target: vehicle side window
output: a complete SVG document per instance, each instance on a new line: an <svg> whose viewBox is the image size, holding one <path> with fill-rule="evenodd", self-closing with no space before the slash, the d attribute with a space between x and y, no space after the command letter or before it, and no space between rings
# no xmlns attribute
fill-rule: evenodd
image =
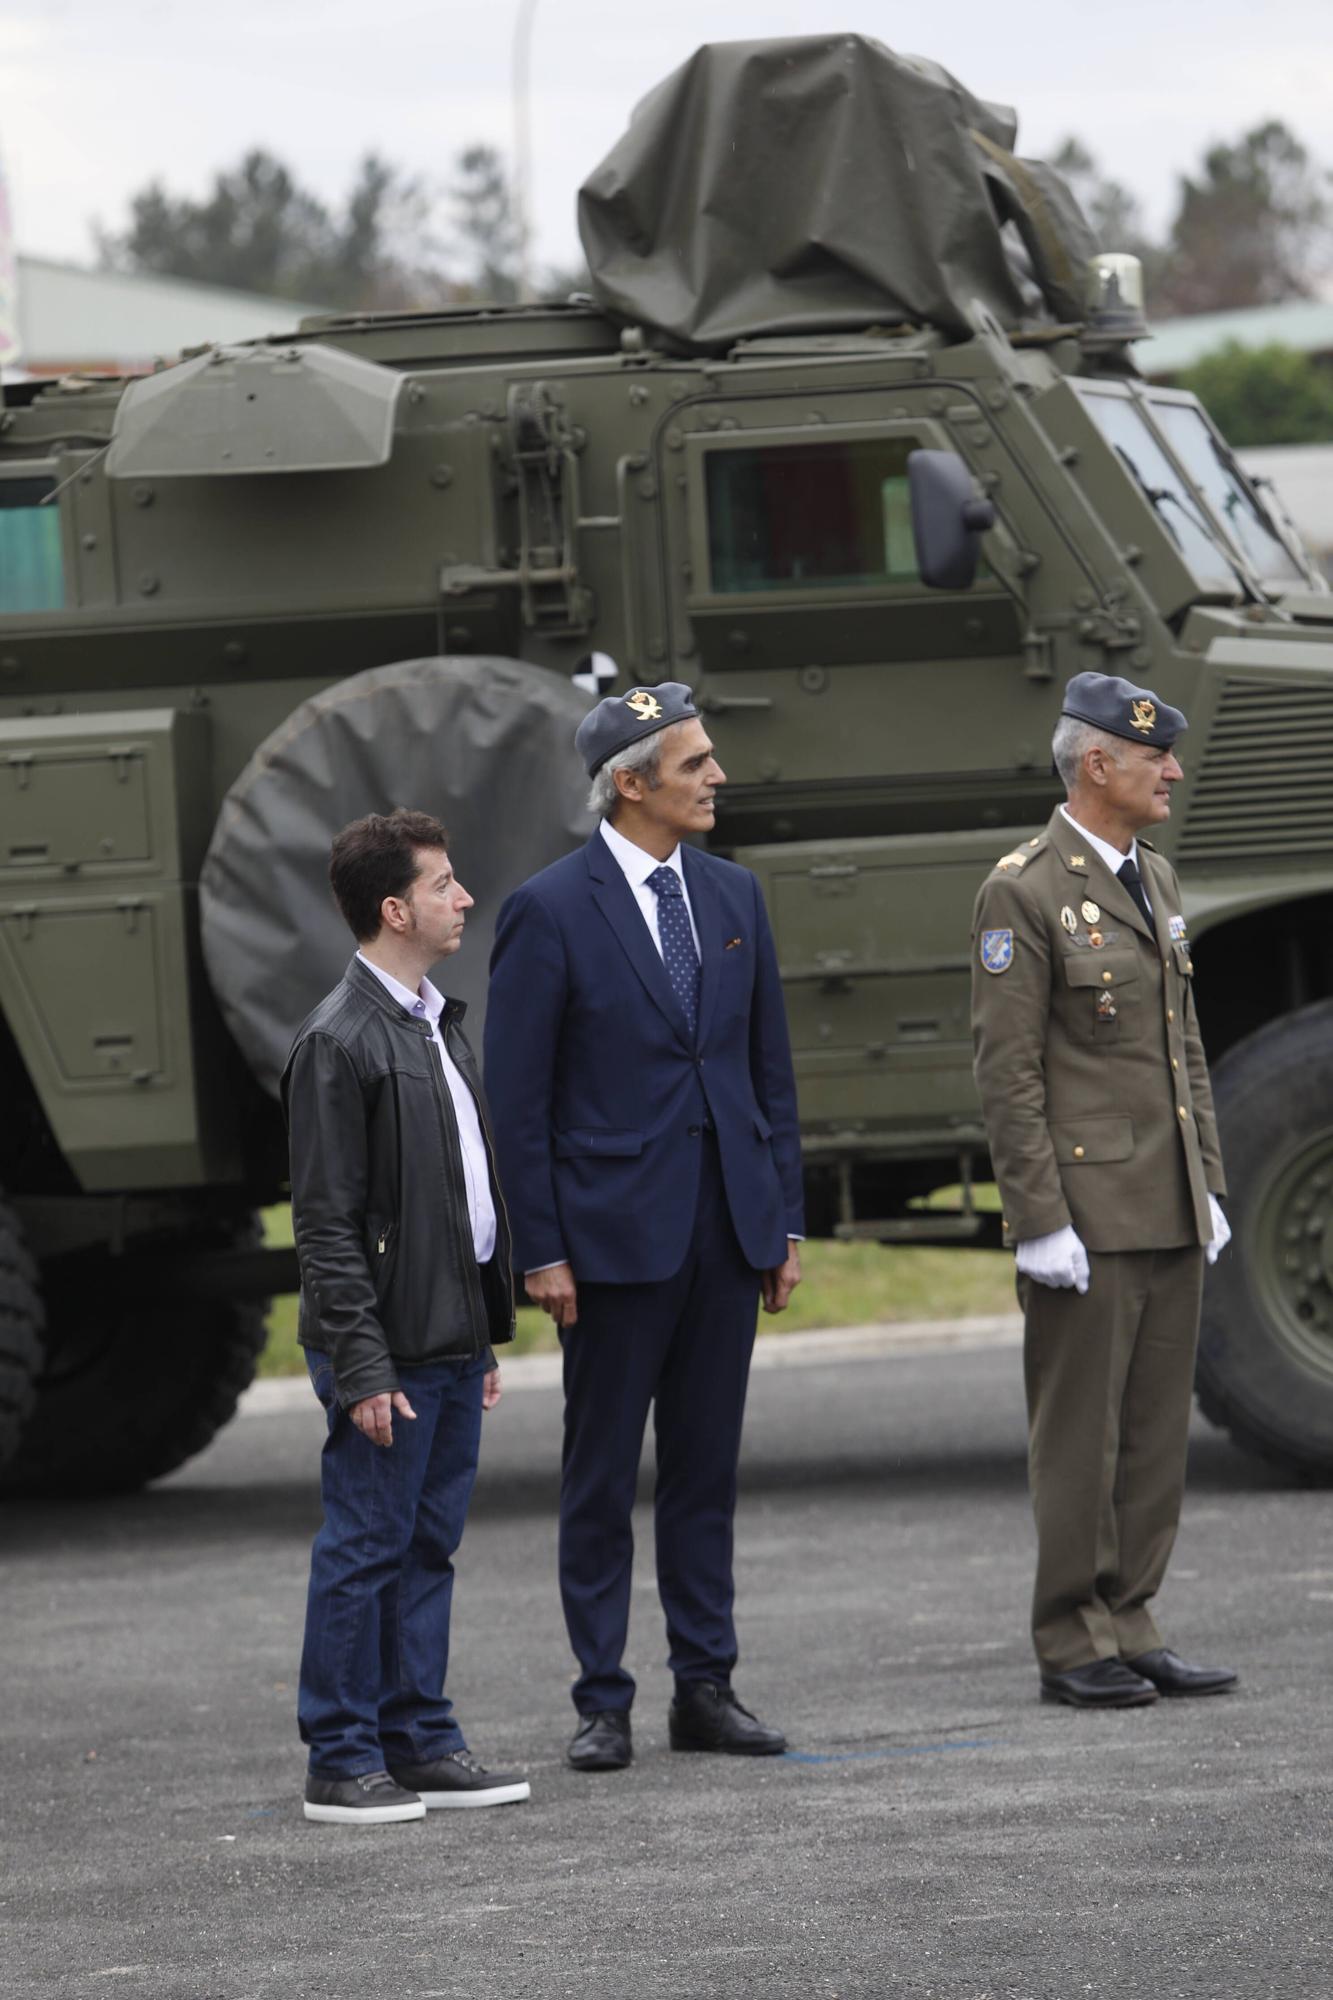
<svg viewBox="0 0 1333 2000"><path fill-rule="evenodd" d="M816 588L842 590L919 583L908 496L907 459L917 440L899 437L717 449L707 452L706 474L711 590L719 595Z"/></svg>
<svg viewBox="0 0 1333 2000"><path fill-rule="evenodd" d="M63 609L65 599L60 510L58 506L39 504L54 488L54 479L43 476L0 476L0 614Z"/></svg>

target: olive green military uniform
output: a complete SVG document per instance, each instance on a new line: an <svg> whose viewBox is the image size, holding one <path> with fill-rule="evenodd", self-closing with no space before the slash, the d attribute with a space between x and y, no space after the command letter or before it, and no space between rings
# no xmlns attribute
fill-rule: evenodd
<svg viewBox="0 0 1333 2000"><path fill-rule="evenodd" d="M1096 852L1057 808L1045 832L1000 860L978 895L974 919L973 1022L977 1077L1009 1243L1023 1242L1072 1225L1089 1253L1091 1280L1086 1295L1018 1279L1024 1314L1031 1490L1039 1537L1032 1633L1042 1670L1061 1673L1105 1657L1134 1658L1163 1644L1148 1608L1166 1570L1181 1506L1204 1251L1213 1234L1208 1195L1225 1193L1216 1122L1192 992L1193 967L1175 874L1142 839L1138 864L1153 913L1152 925Z"/></svg>

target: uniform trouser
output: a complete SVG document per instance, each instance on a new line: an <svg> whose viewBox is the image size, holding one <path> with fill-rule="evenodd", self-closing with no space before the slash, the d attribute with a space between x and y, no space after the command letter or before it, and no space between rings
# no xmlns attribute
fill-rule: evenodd
<svg viewBox="0 0 1333 2000"><path fill-rule="evenodd" d="M1019 1298L1025 1315L1024 1370L1029 1422L1029 1476L1039 1544L1032 1619L1034 1646L1042 1669L1061 1673L1105 1657L1132 1658L1163 1644L1148 1606L1161 1584L1175 1538L1183 1494L1204 1253L1194 1246L1182 1249L1090 1254L1091 1282L1086 1295L1018 1279Z"/></svg>
<svg viewBox="0 0 1333 2000"><path fill-rule="evenodd" d="M391 1446L372 1445L337 1402L329 1357L308 1350L311 1379L325 1409L328 1429L320 1469L325 1518L313 1544L298 1705L300 1731L314 1773L353 1777L396 1763L424 1764L466 1745L445 1689L455 1553L461 1539L478 1460L486 1360L430 1362L401 1370L401 1380L416 1421L394 1413Z"/></svg>
<svg viewBox="0 0 1333 2000"><path fill-rule="evenodd" d="M657 1472L654 1503L657 1582L667 1626L670 1668L677 1679L727 1682L738 1653L733 1617L733 1527L741 1430L758 1303L759 1275L745 1260L731 1224L715 1139L707 1133L694 1229L684 1264L669 1280L645 1285L578 1284L578 1322L563 1332L565 1410L559 1548L561 1594L570 1640L582 1670L571 1692L580 1714L630 1707L636 1684L621 1662L628 1634L633 1548L631 1514L648 1409L654 1408Z"/></svg>

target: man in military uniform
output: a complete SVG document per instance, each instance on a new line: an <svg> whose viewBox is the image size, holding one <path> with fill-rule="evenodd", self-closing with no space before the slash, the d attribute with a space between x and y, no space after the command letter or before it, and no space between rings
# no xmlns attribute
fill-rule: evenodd
<svg viewBox="0 0 1333 2000"><path fill-rule="evenodd" d="M1231 1670L1190 1665L1165 1647L1149 1609L1167 1566L1180 1511L1204 1258L1212 1262L1231 1234L1219 1203L1225 1186L1211 1093L1193 998L1193 965L1175 872L1137 833L1170 817L1170 786L1183 775L1172 746L1187 726L1184 714L1120 678L1083 672L1069 682L1052 749L1067 796L1042 833L999 861L980 891L974 916L973 1011L976 1074L1024 1312L1030 1479L1039 1544L1032 1624L1043 1698L1082 1707L1133 1706L1167 1695L1216 1694L1236 1682Z"/></svg>

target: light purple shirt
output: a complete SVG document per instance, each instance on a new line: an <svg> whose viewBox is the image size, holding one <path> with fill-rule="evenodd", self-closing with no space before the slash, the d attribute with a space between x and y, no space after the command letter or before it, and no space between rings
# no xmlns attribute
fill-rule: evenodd
<svg viewBox="0 0 1333 2000"><path fill-rule="evenodd" d="M445 999L425 976L416 995L359 951L356 958L372 972L395 1001L413 1017L429 1021L455 1112L475 1256L479 1264L486 1264L494 1253L497 1232L495 1210L491 1194L487 1154L475 1098L446 1049L440 1026Z"/></svg>

